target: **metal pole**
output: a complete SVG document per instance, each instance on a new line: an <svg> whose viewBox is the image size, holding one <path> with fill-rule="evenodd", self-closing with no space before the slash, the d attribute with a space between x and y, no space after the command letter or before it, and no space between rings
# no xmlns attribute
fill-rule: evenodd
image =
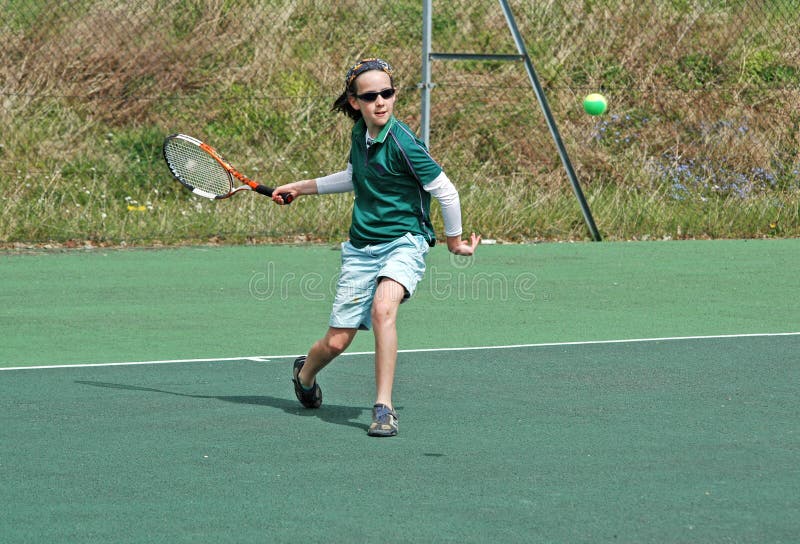
<svg viewBox="0 0 800 544"><path fill-rule="evenodd" d="M420 129L422 141L430 148L430 114L431 90L432 86L431 79L431 39L432 17L432 0L423 0L423 17L422 56L422 81L420 85L421 93L421 125Z"/></svg>
<svg viewBox="0 0 800 544"><path fill-rule="evenodd" d="M580 205L586 222L594 241L601 241L601 237L598 231L566 150L551 112L545 95L541 86L521 35L519 31L507 0L499 0L515 42L518 51L523 57L524 63L531 82L563 164Z"/></svg>

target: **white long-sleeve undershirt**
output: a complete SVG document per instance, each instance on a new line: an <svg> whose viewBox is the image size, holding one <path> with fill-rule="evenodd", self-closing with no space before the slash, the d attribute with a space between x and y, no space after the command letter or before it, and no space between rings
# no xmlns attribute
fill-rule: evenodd
<svg viewBox="0 0 800 544"><path fill-rule="evenodd" d="M348 163L347 169L339 172L316 179L317 190L318 194L328 194L335 193L352 192L354 189L352 181L352 165Z"/></svg>
<svg viewBox="0 0 800 544"><path fill-rule="evenodd" d="M443 171L430 183L422 188L437 199L441 207L445 230L445 235L449 237L462 235L462 229L460 201L458 191ZM354 190L352 179L352 165L348 164L348 169L316 179L317 190L318 194L325 194L349 192Z"/></svg>
<svg viewBox="0 0 800 544"><path fill-rule="evenodd" d="M446 236L451 237L460 236L462 233L462 223L460 201L459 195L457 190L443 170L432 182L422 187L427 191L439 202L442 212Z"/></svg>

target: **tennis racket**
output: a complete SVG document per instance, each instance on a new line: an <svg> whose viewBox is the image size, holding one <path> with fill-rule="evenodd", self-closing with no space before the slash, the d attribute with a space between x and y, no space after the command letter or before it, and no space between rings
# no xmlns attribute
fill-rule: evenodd
<svg viewBox="0 0 800 544"><path fill-rule="evenodd" d="M272 189L248 178L230 165L219 153L206 143L185 134L173 134L166 138L163 145L163 155L171 173L183 186L200 196L211 199L223 199L228 198L241 191L253 191L269 197L274 193ZM283 202L288 205L294 198L289 194L282 194ZM235 186L234 178L243 184Z"/></svg>

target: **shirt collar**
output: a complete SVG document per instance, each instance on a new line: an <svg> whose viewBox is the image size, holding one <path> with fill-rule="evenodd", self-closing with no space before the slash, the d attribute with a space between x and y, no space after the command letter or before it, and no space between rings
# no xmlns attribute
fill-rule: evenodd
<svg viewBox="0 0 800 544"><path fill-rule="evenodd" d="M366 125L362 118L359 122L361 125L360 129L364 131L366 141L368 146L374 143L383 143L392 127L397 121L393 114L389 120L384 126L379 134L374 139L370 137L366 127Z"/></svg>

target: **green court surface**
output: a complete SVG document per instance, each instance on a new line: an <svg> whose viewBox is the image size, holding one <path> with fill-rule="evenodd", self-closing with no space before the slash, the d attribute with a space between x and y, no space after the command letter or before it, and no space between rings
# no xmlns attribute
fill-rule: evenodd
<svg viewBox="0 0 800 544"><path fill-rule="evenodd" d="M373 391L371 333L361 333L349 353L319 374L326 400L320 410L301 409L289 382L291 361L325 330L339 258L336 248L275 246L0 254L0 542L602 542L703 543L796 542L800 529L800 333L796 272L800 267L800 240L481 246L475 260L451 258L442 247L432 249L427 277L400 315L401 350L395 392L401 435L386 440L366 437Z"/></svg>

